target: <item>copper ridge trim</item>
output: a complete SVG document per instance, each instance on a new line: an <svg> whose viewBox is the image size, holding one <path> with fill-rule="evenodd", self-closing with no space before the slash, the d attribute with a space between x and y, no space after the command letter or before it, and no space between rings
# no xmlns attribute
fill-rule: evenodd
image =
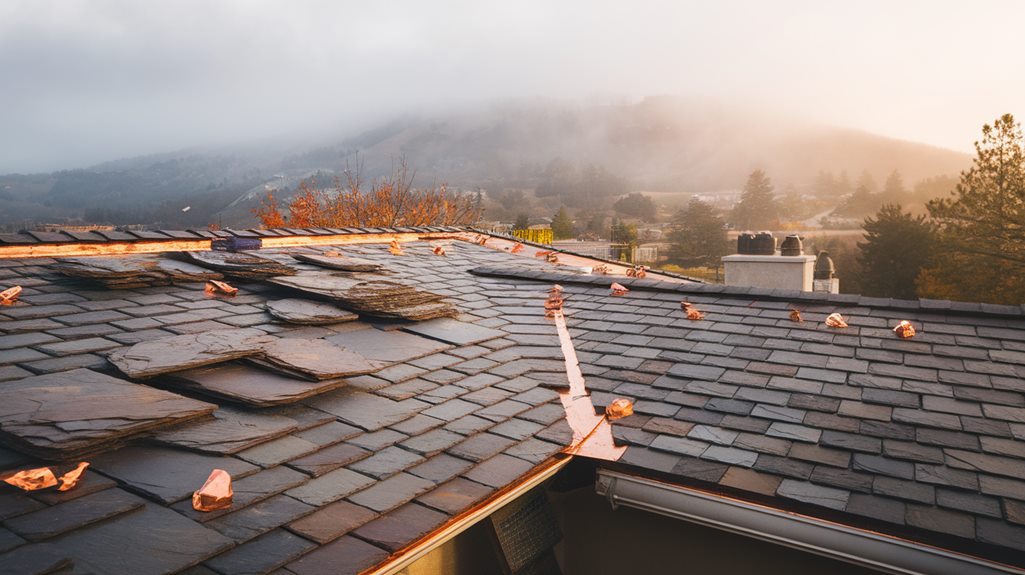
<svg viewBox="0 0 1025 575"><path fill-rule="evenodd" d="M626 446L616 446L613 440L611 426L606 416L596 414L577 358L563 313L560 309L553 316L558 333L562 350L565 360L567 377L570 384L568 391L560 392L560 398L566 414L566 419L573 431L574 435L572 444L564 449L564 453L611 461L617 461L626 450Z"/></svg>
<svg viewBox="0 0 1025 575"><path fill-rule="evenodd" d="M457 516L444 525L412 545L396 552L385 562L363 572L362 575L395 575L416 561L442 545L503 506L543 483L565 467L573 458L561 456L556 459L550 459L533 470L518 483L512 485L494 495L477 506Z"/></svg>

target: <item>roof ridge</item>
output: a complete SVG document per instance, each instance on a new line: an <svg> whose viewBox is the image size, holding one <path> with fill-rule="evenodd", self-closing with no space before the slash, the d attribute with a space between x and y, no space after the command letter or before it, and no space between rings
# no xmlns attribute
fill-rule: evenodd
<svg viewBox="0 0 1025 575"><path fill-rule="evenodd" d="M479 266L469 271L476 275L527 279L538 281L606 287L614 281L632 289L662 292L673 292L705 295L718 294L737 296L752 296L771 301L798 301L802 303L825 303L911 311L931 311L990 316L1019 318L1025 315L1025 305L1019 306L929 299L909 300L865 296L854 294L832 294L791 290L733 286L704 283L683 284L646 278L636 278L615 276L614 280L608 276L579 274L563 272L550 272L521 268Z"/></svg>

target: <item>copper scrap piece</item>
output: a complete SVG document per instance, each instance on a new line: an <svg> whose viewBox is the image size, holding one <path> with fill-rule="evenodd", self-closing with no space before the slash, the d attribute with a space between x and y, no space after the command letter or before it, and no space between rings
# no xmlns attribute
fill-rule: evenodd
<svg viewBox="0 0 1025 575"><path fill-rule="evenodd" d="M646 266L635 266L626 270L626 275L629 277L643 278L646 277Z"/></svg>
<svg viewBox="0 0 1025 575"><path fill-rule="evenodd" d="M193 494L192 502L194 510L205 512L226 508L232 504L233 492L230 475L226 471L219 469L214 469L202 487Z"/></svg>
<svg viewBox="0 0 1025 575"><path fill-rule="evenodd" d="M626 295L629 291L629 289L622 285L617 283L613 283L610 287L611 295L618 296Z"/></svg>
<svg viewBox="0 0 1025 575"><path fill-rule="evenodd" d="M0 293L0 305L7 305L5 306L13 305L21 293L23 289L21 286L14 286L1 292Z"/></svg>
<svg viewBox="0 0 1025 575"><path fill-rule="evenodd" d="M602 275L606 275L610 273L610 269L608 265L604 264L599 264L592 267L592 273Z"/></svg>
<svg viewBox="0 0 1025 575"><path fill-rule="evenodd" d="M238 289L225 282L217 280L208 280L204 290L207 295L223 295L234 296L238 294Z"/></svg>
<svg viewBox="0 0 1025 575"><path fill-rule="evenodd" d="M444 256L447 254L442 246L435 246L433 250L433 254L440 256Z"/></svg>
<svg viewBox="0 0 1025 575"><path fill-rule="evenodd" d="M681 301L681 309L685 311L687 311L692 308L692 304L686 301Z"/></svg>
<svg viewBox="0 0 1025 575"><path fill-rule="evenodd" d="M695 308L689 306L686 311L686 315L687 319L695 321L704 319L704 314Z"/></svg>
<svg viewBox="0 0 1025 575"><path fill-rule="evenodd" d="M399 256L404 254L399 243L397 239L393 239L390 244L389 248L389 252L393 255Z"/></svg>
<svg viewBox="0 0 1025 575"><path fill-rule="evenodd" d="M607 417L611 420L622 418L633 414L633 404L629 399L621 398L617 398L608 405L607 405L605 410Z"/></svg>
<svg viewBox="0 0 1025 575"><path fill-rule="evenodd" d="M558 263L558 256L554 253L550 253L545 256L546 261L550 263Z"/></svg>
<svg viewBox="0 0 1025 575"><path fill-rule="evenodd" d="M486 236L480 235L479 234L476 240L477 245L485 246L490 238Z"/></svg>
<svg viewBox="0 0 1025 575"><path fill-rule="evenodd" d="M509 249L510 253L517 253L521 252L524 248L524 247L523 243L517 242L513 247Z"/></svg>
<svg viewBox="0 0 1025 575"><path fill-rule="evenodd" d="M58 482L51 469L46 467L20 471L3 479L4 482L25 491L34 491L44 489L55 486Z"/></svg>
<svg viewBox="0 0 1025 575"><path fill-rule="evenodd" d="M901 339L909 339L915 336L916 330L910 321L906 320L902 320L893 330Z"/></svg>
<svg viewBox="0 0 1025 575"><path fill-rule="evenodd" d="M844 328L848 327L848 325L842 316L838 313L832 313L826 318L825 323L827 326L835 328Z"/></svg>
<svg viewBox="0 0 1025 575"><path fill-rule="evenodd" d="M340 251L334 250L324 251L323 255L329 257L338 257L342 255Z"/></svg>
<svg viewBox="0 0 1025 575"><path fill-rule="evenodd" d="M790 320L799 323L803 323L803 319L798 309L791 309L789 316Z"/></svg>
<svg viewBox="0 0 1025 575"><path fill-rule="evenodd" d="M553 317L562 311L562 307L564 300L562 296L563 290L562 286L555 283L549 291L549 295L544 305L546 311L545 313L546 317Z"/></svg>
<svg viewBox="0 0 1025 575"><path fill-rule="evenodd" d="M59 477L60 485L57 491L67 491L72 489L78 485L85 471L90 465L88 462L80 462L76 467Z"/></svg>
<svg viewBox="0 0 1025 575"><path fill-rule="evenodd" d="M535 253L535 257L546 257L551 254L554 253L550 250L540 250L536 252Z"/></svg>

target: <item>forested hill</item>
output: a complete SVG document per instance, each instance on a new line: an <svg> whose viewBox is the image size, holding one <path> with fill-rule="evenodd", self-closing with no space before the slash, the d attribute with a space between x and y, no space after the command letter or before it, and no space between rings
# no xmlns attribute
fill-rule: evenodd
<svg viewBox="0 0 1025 575"><path fill-rule="evenodd" d="M619 105L591 105L538 101L501 104L470 111L400 118L353 137L341 137L331 143L191 151L115 161L87 169L36 175L0 175L0 225L19 227L36 222L57 222L76 218L98 223L196 227L216 222L231 226L251 223L250 209L272 188L292 189L299 179L321 172L321 179L352 165L357 151L367 178L386 174L402 156L416 172L418 183L443 182L458 188L536 188L561 169L600 169L626 181L631 189L702 192L739 188L752 169L763 168L779 187L810 188L819 172L848 172L852 178L866 170L880 180L897 168L908 183L940 174L956 174L971 162L967 154L850 130L818 126L740 110L666 97Z"/></svg>

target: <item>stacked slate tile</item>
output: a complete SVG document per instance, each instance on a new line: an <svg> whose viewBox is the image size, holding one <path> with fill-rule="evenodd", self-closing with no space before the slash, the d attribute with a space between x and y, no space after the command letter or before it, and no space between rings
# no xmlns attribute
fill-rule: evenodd
<svg viewBox="0 0 1025 575"><path fill-rule="evenodd" d="M246 253L210 251L208 252L179 252L178 257L184 260L206 268L221 272L227 276L240 279L258 280L278 276L294 275L296 271L293 267L270 259Z"/></svg>
<svg viewBox="0 0 1025 575"><path fill-rule="evenodd" d="M382 268L381 264L368 260L350 256L338 255L297 253L291 256L299 261L312 264L320 267L344 271L355 272L375 272Z"/></svg>
<svg viewBox="0 0 1025 575"><path fill-rule="evenodd" d="M122 256L120 257L97 257L59 258L53 268L65 276L97 283L109 289L129 289L222 279L222 274L193 264L161 257L141 256Z"/></svg>
<svg viewBox="0 0 1025 575"><path fill-rule="evenodd" d="M364 315L381 318L419 321L456 315L457 311L454 306L442 301L443 296L415 288L407 284L374 276L347 277L315 272L286 277L276 277L268 280L272 283L299 291L305 294L330 299L343 307Z"/></svg>

